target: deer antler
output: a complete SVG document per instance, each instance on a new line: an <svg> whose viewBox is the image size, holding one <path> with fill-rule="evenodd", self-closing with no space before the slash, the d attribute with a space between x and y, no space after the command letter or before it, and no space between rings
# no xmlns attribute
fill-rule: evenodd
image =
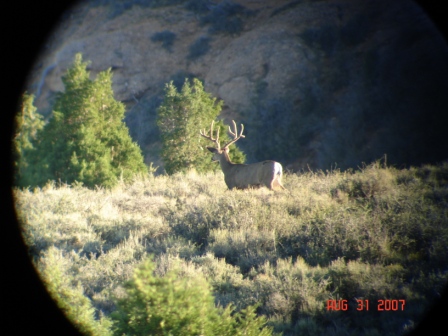
<svg viewBox="0 0 448 336"><path fill-rule="evenodd" d="M213 138L213 131L214 121L212 121L210 129L210 135L207 135L205 131L205 128L204 130L200 130L200 135L212 141L216 144L218 150L220 150L219 137L219 126L218 128L216 138Z"/></svg>
<svg viewBox="0 0 448 336"><path fill-rule="evenodd" d="M237 141L241 138L242 138L246 137L242 134L244 129L244 125L242 123L241 126L241 130L239 135L238 136L237 128L236 124L234 120L232 120L233 126L234 126L234 130L233 133L229 125L229 133L233 136L233 140L229 141L223 148L226 148Z"/></svg>

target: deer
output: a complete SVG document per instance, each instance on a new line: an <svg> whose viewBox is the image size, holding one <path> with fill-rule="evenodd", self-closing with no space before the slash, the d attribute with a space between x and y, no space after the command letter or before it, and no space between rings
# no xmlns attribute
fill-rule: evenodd
<svg viewBox="0 0 448 336"><path fill-rule="evenodd" d="M215 139L213 136L214 121L212 121L210 129L210 134L206 133L205 129L200 131L201 136L215 143L215 147L205 147L213 154L212 161L219 161L222 171L224 175L224 179L228 189L241 189L256 188L265 186L271 190L275 190L278 186L282 189L287 189L281 184L282 172L282 166L280 163L270 160L249 164L238 164L231 162L229 155L229 146L235 143L241 138L246 138L243 134L244 126L242 123L240 132L238 135L236 123L232 119L233 127L233 131L229 128L229 132L233 138L221 148L219 138L219 127Z"/></svg>

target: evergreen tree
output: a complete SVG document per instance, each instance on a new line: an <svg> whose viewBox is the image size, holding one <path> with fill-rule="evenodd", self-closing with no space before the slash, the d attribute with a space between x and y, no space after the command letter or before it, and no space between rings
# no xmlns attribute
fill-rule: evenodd
<svg viewBox="0 0 448 336"><path fill-rule="evenodd" d="M114 324L114 335L181 335L185 336L202 335L208 335L231 336L235 335L264 336L272 335L272 327L266 326L265 316L258 317L255 312L257 306L250 306L239 312L234 312L230 305L225 308L215 307L214 300L210 287L205 278L180 276L177 270L169 272L163 277L154 276L155 265L147 259L141 266L135 269L132 279L125 284L126 296L117 300L117 310L111 314Z"/></svg>
<svg viewBox="0 0 448 336"><path fill-rule="evenodd" d="M72 66L62 78L66 90L58 94L55 103L52 117L39 138L39 145L34 174L35 184L40 185L49 180L54 180L69 183L76 181L80 182L89 187L100 185L107 187L113 187L121 177L126 181L132 178L135 174L147 172L140 149L130 138L128 129L123 121L125 109L124 105L114 99L112 88L112 74L110 70L99 73L95 80L90 80L86 62L83 62L81 54L77 54Z"/></svg>
<svg viewBox="0 0 448 336"><path fill-rule="evenodd" d="M38 134L44 128L44 122L42 116L36 112L37 108L33 104L34 100L34 96L25 92L22 97L22 103L20 111L17 114L15 118L15 132L13 142L13 154L14 176L14 184L18 186L25 186L31 183L30 177L28 173L29 162L35 150L34 143Z"/></svg>
<svg viewBox="0 0 448 336"><path fill-rule="evenodd" d="M202 83L197 79L193 79L191 83L186 79L180 91L177 90L172 81L166 85L164 100L158 110L158 117L157 122L161 133L162 141L162 149L161 156L164 162L166 173L171 174L178 172L185 172L194 167L199 172L203 172L218 169L219 166L215 163L211 162L210 153L203 148L211 144L199 134L200 129L209 128L212 120L215 120L220 113L223 102L211 97L210 94L204 91ZM244 163L245 156L236 146L232 146L229 154L232 160L237 163ZM220 141L224 142L229 140L226 129L222 121L215 123L215 128L220 126Z"/></svg>

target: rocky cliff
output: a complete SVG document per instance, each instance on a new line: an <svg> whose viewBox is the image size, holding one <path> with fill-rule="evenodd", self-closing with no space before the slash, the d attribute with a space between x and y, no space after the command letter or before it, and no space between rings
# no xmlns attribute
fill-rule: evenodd
<svg viewBox="0 0 448 336"><path fill-rule="evenodd" d="M292 0L185 1L177 0L141 1L113 1L97 0L82 3L68 11L46 45L30 77L29 90L37 96L36 104L40 111L48 115L56 92L63 90L61 78L78 51L91 63L90 68L92 75L111 67L114 74L113 88L117 99L125 103L128 110L126 120L132 135L145 152L146 161L158 163L159 134L155 123L156 109L163 96L164 84L171 80L180 86L186 78L196 77L204 81L206 90L226 102L221 116L228 122L232 119L245 124L246 138L238 144L246 153L249 161L276 159L293 171L308 167L320 169L356 167L363 162L372 162L387 153L389 164L416 164L441 161L447 158L448 141L445 135L446 127L442 121L448 108L448 49L446 43L421 8L409 0L332 0L326 1Z"/></svg>

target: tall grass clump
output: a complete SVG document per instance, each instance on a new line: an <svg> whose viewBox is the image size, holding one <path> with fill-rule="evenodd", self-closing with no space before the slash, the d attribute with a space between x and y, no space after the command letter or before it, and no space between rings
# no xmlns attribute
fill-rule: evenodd
<svg viewBox="0 0 448 336"><path fill-rule="evenodd" d="M245 322L262 329L264 321L254 318L263 316L274 332L286 335L311 334L401 335L413 329L440 295L448 279L448 164L398 169L377 162L352 171L305 172L298 174L285 174L284 184L288 191L274 192L267 189L227 190L221 172L197 173L193 171L135 179L128 183L121 182L115 188L91 190L79 185L56 185L50 183L40 189L15 189L16 207L30 255L46 284L60 284L57 273L47 271L50 260L56 256L58 268L68 282L54 286L54 296L75 307L86 307L83 322L99 335L102 327L123 332L128 320L154 310L157 305L143 306L143 302L165 302L166 316L175 314L180 320L173 321L161 315L144 326L152 329L170 325L172 334L184 333L186 327L200 332L181 310L185 306L200 311L202 302L215 317L204 317L203 328L214 328L216 316L240 328ZM378 300L405 300L404 310L378 311ZM347 299L348 311L328 311L327 300ZM369 300L370 311L358 312L356 300ZM204 287L203 296L190 302L186 297L197 297L196 285ZM191 289L193 293L177 292L173 288ZM160 288L152 294L144 288ZM71 300L66 291L75 291Z"/></svg>

